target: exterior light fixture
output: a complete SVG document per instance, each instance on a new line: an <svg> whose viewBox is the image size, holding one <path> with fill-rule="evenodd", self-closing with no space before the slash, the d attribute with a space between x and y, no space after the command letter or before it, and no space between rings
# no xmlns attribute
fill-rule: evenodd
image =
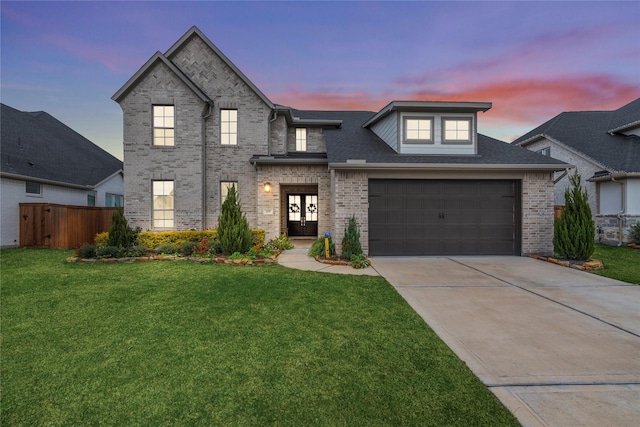
<svg viewBox="0 0 640 427"><path fill-rule="evenodd" d="M267 193L271 192L272 186L270 182L266 182L264 185L264 191Z"/></svg>

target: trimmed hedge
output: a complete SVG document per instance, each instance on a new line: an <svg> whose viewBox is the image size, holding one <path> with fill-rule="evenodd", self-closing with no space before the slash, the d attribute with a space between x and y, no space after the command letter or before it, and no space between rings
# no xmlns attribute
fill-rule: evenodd
<svg viewBox="0 0 640 427"><path fill-rule="evenodd" d="M199 242L206 237L210 242L217 238L217 230L188 230L186 231L175 231L153 232L148 231L139 233L137 243L139 245L144 245L149 248L154 249L162 245L171 244L179 251L185 242ZM265 230L252 229L253 246L263 247L265 240ZM108 245L108 231L95 235L95 247L103 247Z"/></svg>

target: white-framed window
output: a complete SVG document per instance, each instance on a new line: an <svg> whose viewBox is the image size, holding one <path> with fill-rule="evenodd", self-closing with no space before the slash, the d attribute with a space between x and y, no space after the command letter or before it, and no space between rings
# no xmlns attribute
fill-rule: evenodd
<svg viewBox="0 0 640 427"><path fill-rule="evenodd" d="M152 181L153 213L153 227L167 229L174 227L174 199L175 195L174 190L174 181Z"/></svg>
<svg viewBox="0 0 640 427"><path fill-rule="evenodd" d="M303 152L307 150L307 129L305 128L296 128L296 151L299 151Z"/></svg>
<svg viewBox="0 0 640 427"><path fill-rule="evenodd" d="M404 117L404 142L413 143L433 143L433 117Z"/></svg>
<svg viewBox="0 0 640 427"><path fill-rule="evenodd" d="M228 192L231 187L235 187L236 191L237 194L238 190L238 185L237 181L221 181L220 185L221 191L220 190L221 198L220 203L221 207L222 205L226 199Z"/></svg>
<svg viewBox="0 0 640 427"><path fill-rule="evenodd" d="M237 145L238 141L238 111L235 109L220 109L220 121L221 131L220 137L222 145Z"/></svg>
<svg viewBox="0 0 640 427"><path fill-rule="evenodd" d="M89 191L87 194L87 206L90 206L95 207L96 205L96 192L94 191Z"/></svg>
<svg viewBox="0 0 640 427"><path fill-rule="evenodd" d="M551 152L550 147L546 147L542 149L537 151L537 153L544 155L544 156L551 157L550 152Z"/></svg>
<svg viewBox="0 0 640 427"><path fill-rule="evenodd" d="M26 181L25 190L26 194L32 196L42 196L42 184L37 182L30 181Z"/></svg>
<svg viewBox="0 0 640 427"><path fill-rule="evenodd" d="M175 108L171 105L153 105L153 146L175 146Z"/></svg>
<svg viewBox="0 0 640 427"><path fill-rule="evenodd" d="M442 127L443 131L443 142L456 143L467 143L471 142L471 118L443 118L443 123Z"/></svg>
<svg viewBox="0 0 640 427"><path fill-rule="evenodd" d="M105 196L105 206L108 207L123 207L124 203L124 199L123 195L116 194L110 193L106 193Z"/></svg>

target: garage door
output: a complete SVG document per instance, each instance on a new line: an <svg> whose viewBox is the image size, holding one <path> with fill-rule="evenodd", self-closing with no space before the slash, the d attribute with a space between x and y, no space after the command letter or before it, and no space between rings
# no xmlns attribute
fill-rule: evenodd
<svg viewBox="0 0 640 427"><path fill-rule="evenodd" d="M520 255L520 189L518 181L408 180L369 180L369 253L373 255Z"/></svg>

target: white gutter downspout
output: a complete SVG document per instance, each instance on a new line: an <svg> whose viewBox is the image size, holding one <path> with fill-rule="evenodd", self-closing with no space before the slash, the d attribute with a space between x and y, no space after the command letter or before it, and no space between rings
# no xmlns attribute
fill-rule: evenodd
<svg viewBox="0 0 640 427"><path fill-rule="evenodd" d="M625 211L625 200L624 187L624 183L616 180L612 173L611 176L611 181L618 183L621 187L621 210L615 215L618 219L619 236L618 247L622 246L623 242L622 243L623 237L623 223L622 225L623 220L621 216Z"/></svg>
<svg viewBox="0 0 640 427"><path fill-rule="evenodd" d="M207 212L206 189L207 179L206 168L207 164L206 157L207 152L206 149L206 121L211 116L213 109L213 101L207 101L204 107L201 115L202 121L202 154L201 152L202 160L202 179L201 183L202 215L202 229L206 230L206 216Z"/></svg>

